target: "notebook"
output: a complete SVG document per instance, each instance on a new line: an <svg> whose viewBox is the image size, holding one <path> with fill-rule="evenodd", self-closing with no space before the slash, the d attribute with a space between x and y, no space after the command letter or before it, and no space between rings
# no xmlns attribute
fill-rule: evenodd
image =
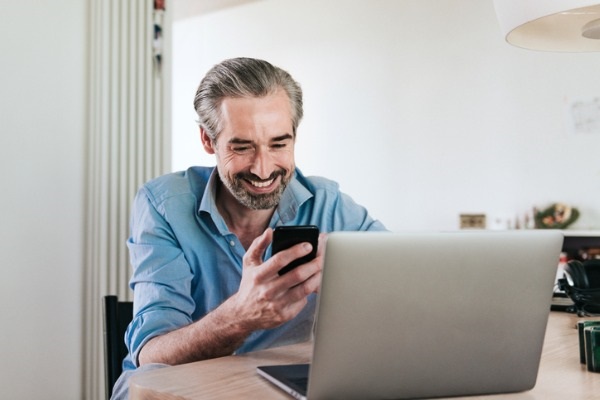
<svg viewBox="0 0 600 400"><path fill-rule="evenodd" d="M319 294L312 361L310 365L258 366L258 373L298 399L382 399L423 398L518 392L531 389L535 385L563 237L559 231L460 231L440 233L340 232L330 234L327 243L321 289Z"/></svg>

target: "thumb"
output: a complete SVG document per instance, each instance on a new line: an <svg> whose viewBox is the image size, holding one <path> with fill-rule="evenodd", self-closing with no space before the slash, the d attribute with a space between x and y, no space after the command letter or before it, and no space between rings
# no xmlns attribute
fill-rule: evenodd
<svg viewBox="0 0 600 400"><path fill-rule="evenodd" d="M261 235L254 239L254 240L246 252L243 258L243 267L252 266L257 266L263 264L263 256L268 246L272 242L273 231L271 228L267 228Z"/></svg>

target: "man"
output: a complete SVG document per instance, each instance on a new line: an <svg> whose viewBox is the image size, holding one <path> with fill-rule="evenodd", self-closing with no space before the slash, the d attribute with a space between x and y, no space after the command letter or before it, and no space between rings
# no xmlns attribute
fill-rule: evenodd
<svg viewBox="0 0 600 400"><path fill-rule="evenodd" d="M297 129L303 114L301 89L288 73L262 60L238 58L224 61L211 69L199 86L194 103L199 116L200 136L204 149L216 157L216 168L193 167L184 172L170 174L148 182L138 192L133 206L131 236L128 242L133 270L130 283L134 293L135 314L126 334L129 355L124 362L124 373L115 387L114 398L126 398L127 379L135 369L142 370L166 364L173 365L303 341L310 339L315 309L315 293L319 290L324 250L324 233L320 237L316 258L281 276L277 272L291 261L310 253L309 243L300 244L270 257L273 228L280 225L317 225L323 233L339 230L384 230L383 225L369 216L366 210L338 190L337 184L324 178L306 177L295 167L294 150Z"/></svg>

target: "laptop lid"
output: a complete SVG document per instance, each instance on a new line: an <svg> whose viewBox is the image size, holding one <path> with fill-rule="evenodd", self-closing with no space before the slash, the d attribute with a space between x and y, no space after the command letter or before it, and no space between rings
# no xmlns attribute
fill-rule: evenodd
<svg viewBox="0 0 600 400"><path fill-rule="evenodd" d="M309 373L308 399L342 398L347 399L419 398L516 392L531 389L535 384L552 296L554 279L563 238L559 231L516 231L510 232L462 231L440 233L338 232L329 235L318 307L313 358Z"/></svg>

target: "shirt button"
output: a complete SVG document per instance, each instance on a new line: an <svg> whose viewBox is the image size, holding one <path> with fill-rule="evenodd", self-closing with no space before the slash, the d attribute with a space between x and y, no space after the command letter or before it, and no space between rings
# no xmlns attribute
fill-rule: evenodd
<svg viewBox="0 0 600 400"><path fill-rule="evenodd" d="M232 239L229 243L231 247L234 247L235 245L235 243Z"/></svg>

